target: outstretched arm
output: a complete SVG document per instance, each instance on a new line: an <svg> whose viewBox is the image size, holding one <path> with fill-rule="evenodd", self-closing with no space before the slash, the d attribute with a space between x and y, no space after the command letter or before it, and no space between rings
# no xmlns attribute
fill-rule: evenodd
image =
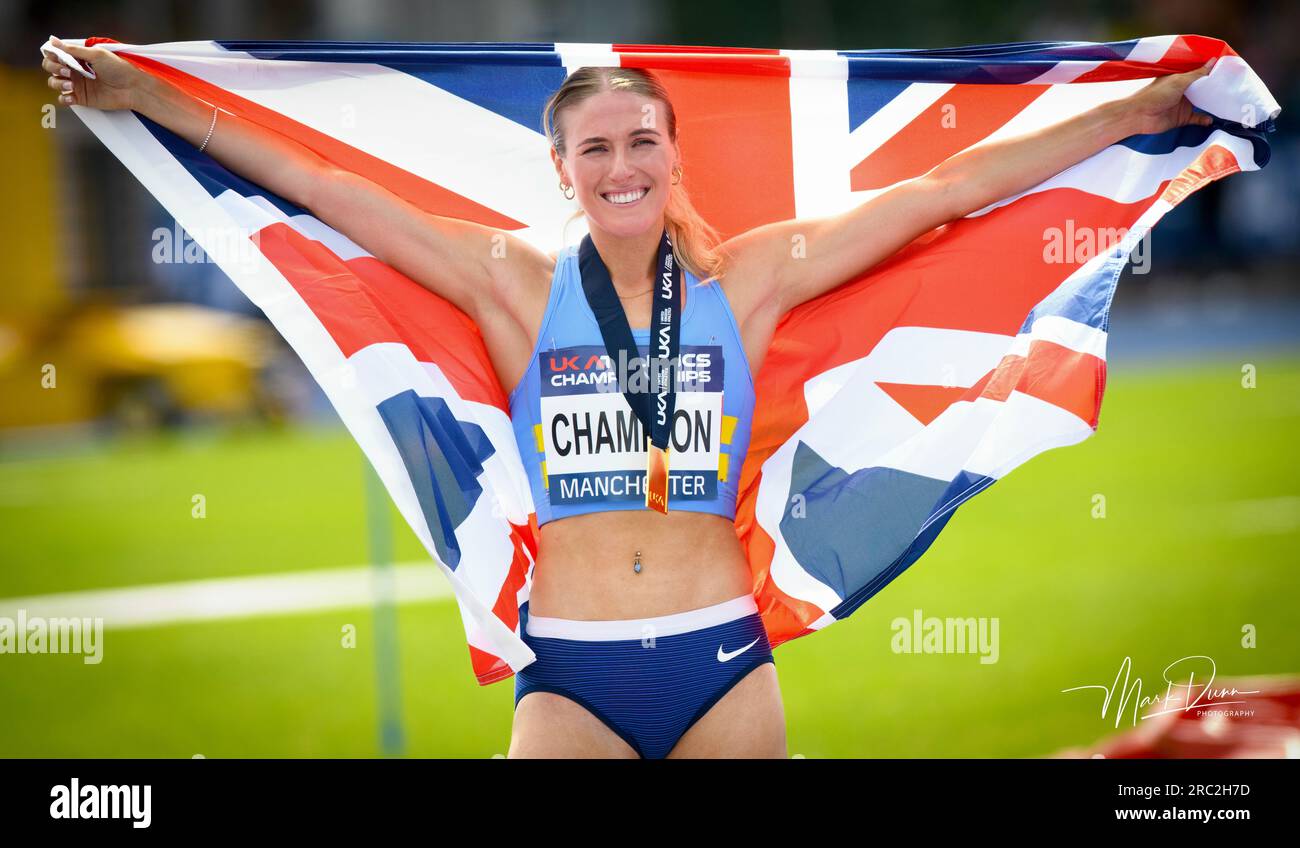
<svg viewBox="0 0 1300 848"><path fill-rule="evenodd" d="M95 67L96 80L69 72L50 56L42 64L51 75L48 84L59 91L68 82L72 90L60 95L61 102L108 110L131 109L170 130L197 147L207 142L204 151L224 167L305 209L388 265L453 303L476 321L499 320L498 311L530 317L536 292L521 290L521 280L548 279L554 261L533 246L505 231L424 211L376 182L337 168L310 149L288 137L261 129L235 114L221 113L213 123L213 108L163 80L146 73L104 48L60 44L56 45ZM515 309L522 299L531 309Z"/></svg>
<svg viewBox="0 0 1300 848"><path fill-rule="evenodd" d="M1130 135L1160 132L1186 124L1210 125L1210 116L1196 114L1183 94L1189 84L1209 72L1209 63L1195 71L1161 77L1131 96L1102 105L1064 121L1036 131L972 148L948 159L924 175L897 186L844 213L826 217L795 219L758 227L732 239L724 246L731 258L726 275L738 281L728 293L746 314L765 314L769 320L856 277L928 231L1032 187Z"/></svg>

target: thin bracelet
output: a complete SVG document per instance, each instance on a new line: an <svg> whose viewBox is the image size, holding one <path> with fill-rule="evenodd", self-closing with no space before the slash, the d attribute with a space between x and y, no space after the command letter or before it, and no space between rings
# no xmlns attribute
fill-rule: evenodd
<svg viewBox="0 0 1300 848"><path fill-rule="evenodd" d="M212 135L217 118L217 113L218 109L214 105L214 112L211 124L207 134L202 144L198 149L198 152L202 152L206 146Z"/></svg>

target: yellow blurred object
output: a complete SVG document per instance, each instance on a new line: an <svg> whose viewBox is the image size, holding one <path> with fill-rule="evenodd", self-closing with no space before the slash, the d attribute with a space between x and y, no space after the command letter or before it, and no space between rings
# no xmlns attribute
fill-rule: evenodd
<svg viewBox="0 0 1300 848"><path fill-rule="evenodd" d="M137 421L142 414L158 424L179 413L243 415L257 411L257 374L273 353L274 340L267 326L258 320L194 305L163 304L123 307L93 306L49 322L38 340L31 334L24 338L16 327L0 327L0 428L36 426L80 422L108 415Z"/></svg>
<svg viewBox="0 0 1300 848"><path fill-rule="evenodd" d="M55 136L58 122L77 121L67 109L55 109L53 92L44 86L45 74L34 61L33 68L0 67L0 136L6 156L0 158L0 171L10 202L0 206L4 278L0 283L0 429L78 423L108 417L135 424L161 425L186 414L243 415L262 410L258 389L259 371L274 352L274 336L265 322L200 306L179 304L121 305L105 302L103 293L73 294L68 283L67 251L56 199L60 195L59 154Z"/></svg>
<svg viewBox="0 0 1300 848"><path fill-rule="evenodd" d="M55 121L77 120L68 111L55 108L55 93L44 85L46 75L34 56L32 68L16 69L0 64L0 145L5 153L0 159L0 175L8 201L0 205L0 236L4 259L4 278L0 282L0 321L22 325L63 307L68 301L57 210L52 195L56 185L57 151L54 143Z"/></svg>

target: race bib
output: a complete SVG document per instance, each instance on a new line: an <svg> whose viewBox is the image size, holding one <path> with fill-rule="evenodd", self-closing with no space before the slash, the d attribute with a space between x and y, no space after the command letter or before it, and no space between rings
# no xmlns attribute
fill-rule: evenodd
<svg viewBox="0 0 1300 848"><path fill-rule="evenodd" d="M581 345L543 352L539 357L540 381L540 444L545 452L545 479L551 504L562 505L617 501L644 501L647 457L645 431L617 383L616 367L602 345ZM723 418L722 390L724 382L722 346L681 344L676 384L676 406L671 433L669 460L669 499L706 500L717 497ZM638 345L638 353L644 358L647 348Z"/></svg>

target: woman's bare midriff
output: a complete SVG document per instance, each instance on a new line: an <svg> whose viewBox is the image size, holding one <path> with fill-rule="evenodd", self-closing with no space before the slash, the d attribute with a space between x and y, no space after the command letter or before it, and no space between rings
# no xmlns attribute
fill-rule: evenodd
<svg viewBox="0 0 1300 848"><path fill-rule="evenodd" d="M540 529L539 551L530 596L529 610L532 615L580 620L614 620L660 616L713 605L751 592L751 574L731 520L715 514L671 510L666 516L649 509L590 513L549 522ZM632 568L638 550L643 569L638 574Z"/></svg>

